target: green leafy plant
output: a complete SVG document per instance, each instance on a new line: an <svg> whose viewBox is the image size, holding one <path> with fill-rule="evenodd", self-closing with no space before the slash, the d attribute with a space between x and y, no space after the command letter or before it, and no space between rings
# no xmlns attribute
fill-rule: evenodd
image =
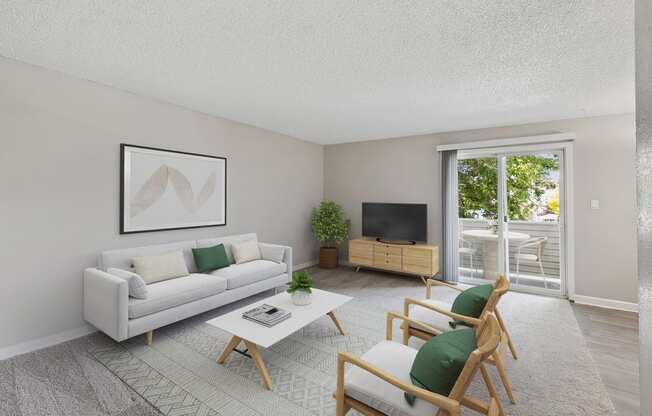
<svg viewBox="0 0 652 416"><path fill-rule="evenodd" d="M348 238L350 221L344 218L344 212L341 206L332 201L323 201L318 208L315 208L312 213L311 221L313 232L318 240L325 246L337 246Z"/></svg>
<svg viewBox="0 0 652 416"><path fill-rule="evenodd" d="M289 288L288 288L287 292L291 294L297 291L303 291L308 293L312 293L311 289L314 285L314 283L310 277L307 272L303 271L293 273L292 281Z"/></svg>
<svg viewBox="0 0 652 416"><path fill-rule="evenodd" d="M557 183L550 175L559 169L559 161L557 157L527 156L511 156L507 158L506 173L508 197L508 215L511 220L528 220L535 209L543 203L543 197L547 190L554 189ZM496 219L498 208L497 185L497 159L493 158L461 159L458 164L459 200L459 218L473 218ZM551 211L555 212L552 206Z"/></svg>

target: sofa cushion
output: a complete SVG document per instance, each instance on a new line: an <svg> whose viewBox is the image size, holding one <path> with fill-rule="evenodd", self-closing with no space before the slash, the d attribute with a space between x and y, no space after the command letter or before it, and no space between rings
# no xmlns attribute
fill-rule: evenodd
<svg viewBox="0 0 652 416"><path fill-rule="evenodd" d="M193 255L197 268L200 273L205 273L214 270L229 266L230 264L225 248L223 244L220 244L215 246L202 248L192 248Z"/></svg>
<svg viewBox="0 0 652 416"><path fill-rule="evenodd" d="M227 289L233 289L244 286L273 277L277 276L287 271L287 265L284 263L277 263L266 260L255 260L250 262L239 264L235 264L228 267L212 271L211 275L222 277L227 281Z"/></svg>
<svg viewBox="0 0 652 416"><path fill-rule="evenodd" d="M147 286L145 282L142 277L135 273L128 271L116 268L108 268L107 272L113 275L121 278L128 281L129 291L129 296L134 298L143 299L147 299Z"/></svg>
<svg viewBox="0 0 652 416"><path fill-rule="evenodd" d="M257 241L253 240L237 243L232 243L232 253L236 264L240 264L252 261L261 259L261 253Z"/></svg>
<svg viewBox="0 0 652 416"><path fill-rule="evenodd" d="M404 397L404 391L390 384L368 372L358 367L352 366L345 376L345 392L351 397L387 415L432 416L437 414L438 408L423 400L417 400L414 406L409 406ZM410 370L417 354L417 350L392 341L383 341L374 346L360 358L392 375L402 381L411 384L410 375Z"/></svg>
<svg viewBox="0 0 652 416"><path fill-rule="evenodd" d="M258 244L262 259L272 261L276 263L282 263L284 258L285 253L285 249L283 246L268 244L259 243Z"/></svg>
<svg viewBox="0 0 652 416"><path fill-rule="evenodd" d="M231 248L233 243L234 243L252 240L258 241L256 233L250 233L246 234L236 235L231 236L219 237L207 239L197 240L196 247L202 248L203 247L209 247L214 246L219 244L223 244L225 248L228 257L231 264L235 263L232 252Z"/></svg>
<svg viewBox="0 0 652 416"><path fill-rule="evenodd" d="M146 283L150 284L170 279L189 275L189 271L185 261L183 253L179 251L172 252L158 255L137 257L133 259L134 268L136 273L141 276Z"/></svg>
<svg viewBox="0 0 652 416"><path fill-rule="evenodd" d="M173 243L145 246L133 248L122 249L105 251L100 254L99 259L99 267L105 271L110 267L126 270L135 271L133 267L133 258L137 257L163 254L181 250L188 269L191 273L197 272L192 255L191 249L197 247L197 241L192 241L185 241Z"/></svg>
<svg viewBox="0 0 652 416"><path fill-rule="evenodd" d="M138 318L152 314L184 304L207 297L218 294L226 290L227 284L226 280L220 277L207 274L190 274L190 275L151 284L147 286L148 291L148 295L147 299L129 299L128 314L130 319Z"/></svg>

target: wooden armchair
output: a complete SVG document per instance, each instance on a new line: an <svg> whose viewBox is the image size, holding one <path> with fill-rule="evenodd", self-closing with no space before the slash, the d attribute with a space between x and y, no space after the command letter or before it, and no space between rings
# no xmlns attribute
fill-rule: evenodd
<svg viewBox="0 0 652 416"><path fill-rule="evenodd" d="M379 343L361 357L357 357L349 353L338 353L337 388L334 396L337 402L336 416L345 416L349 410L354 409L367 416L379 416L398 413L417 416L427 414L442 416L459 416L462 405L488 416L498 416L503 414L495 388L484 365L485 361L494 353L500 342L500 327L495 317L489 314L477 325L476 336L477 349L472 352L461 373L448 396L431 392L413 385L409 375L417 350L391 340L393 319L400 319L425 331L439 332L436 329L412 320L406 316L390 312L387 317L387 340ZM490 403L483 403L465 395L471 381L479 370L490 394ZM417 397L416 402L412 408L404 398L404 392ZM345 374L345 366L348 362L353 367Z"/></svg>
<svg viewBox="0 0 652 416"><path fill-rule="evenodd" d="M413 336L426 340L439 333L452 330L449 324L452 321L462 321L468 326L476 326L484 316L490 314L495 315L501 329L501 343L496 352L487 362L496 367L511 403L515 403L513 392L506 372L503 360L505 346L508 346L514 359L517 359L517 354L504 322L497 308L497 304L501 298L509 289L509 282L504 276L500 276L494 283L494 288L479 319L461 315L451 312L452 304L432 300L432 285L443 286L462 293L463 289L438 280L430 279L426 280L426 300L420 300L406 298L404 302L404 315L408 316L413 320L430 327L438 332L424 330L424 326L420 327L406 321L403 325L403 344L407 346L409 339Z"/></svg>

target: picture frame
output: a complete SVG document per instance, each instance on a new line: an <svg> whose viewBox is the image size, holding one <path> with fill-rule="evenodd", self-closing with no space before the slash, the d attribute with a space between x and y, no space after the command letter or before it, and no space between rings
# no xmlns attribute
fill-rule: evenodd
<svg viewBox="0 0 652 416"><path fill-rule="evenodd" d="M122 143L120 147L120 234L126 234L220 226L226 225L227 202L227 161L225 157L194 153Z"/></svg>

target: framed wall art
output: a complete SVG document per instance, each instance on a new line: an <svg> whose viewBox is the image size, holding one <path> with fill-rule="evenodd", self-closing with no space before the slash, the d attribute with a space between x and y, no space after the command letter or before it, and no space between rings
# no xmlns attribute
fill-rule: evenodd
<svg viewBox="0 0 652 416"><path fill-rule="evenodd" d="M120 234L226 225L226 158L221 157L125 144L120 144Z"/></svg>

